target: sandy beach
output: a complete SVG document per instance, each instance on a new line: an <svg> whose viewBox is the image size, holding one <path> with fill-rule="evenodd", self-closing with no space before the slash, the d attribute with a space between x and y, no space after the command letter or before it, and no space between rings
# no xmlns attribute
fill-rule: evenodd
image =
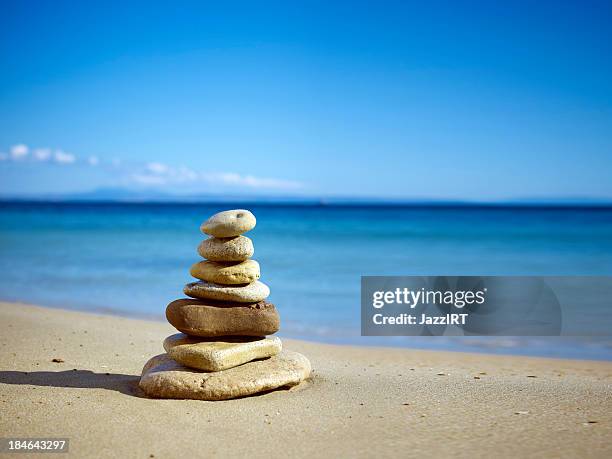
<svg viewBox="0 0 612 459"><path fill-rule="evenodd" d="M160 342L175 330L165 323L0 302L0 380L0 437L69 437L71 457L311 457L426 456L501 457L532 456L545 457L612 457L612 363L380 348L366 348L284 340L284 347L308 355L315 371L311 380L294 388L241 399L218 402L146 399L138 387L140 371L150 356L164 352Z"/></svg>

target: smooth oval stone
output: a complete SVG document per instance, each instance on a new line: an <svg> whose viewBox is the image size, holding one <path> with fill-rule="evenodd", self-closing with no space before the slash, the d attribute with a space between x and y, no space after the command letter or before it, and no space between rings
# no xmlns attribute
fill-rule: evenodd
<svg viewBox="0 0 612 459"><path fill-rule="evenodd" d="M199 281L186 284L184 288L184 293L189 296L195 298L249 303L253 303L261 301L267 298L270 294L270 290L268 286L262 282L258 281L245 285L221 285L206 281Z"/></svg>
<svg viewBox="0 0 612 459"><path fill-rule="evenodd" d="M248 259L254 255L254 248L251 239L245 236L238 236L231 238L219 238L211 237L201 242L198 248L199 255L212 261L243 261Z"/></svg>
<svg viewBox="0 0 612 459"><path fill-rule="evenodd" d="M206 339L192 337L182 333L179 333L168 337L164 341L163 346L170 357L179 363L188 367L208 371L219 371L234 367L258 359L267 358L277 354L282 351L282 344L279 337L223 337Z"/></svg>
<svg viewBox="0 0 612 459"><path fill-rule="evenodd" d="M172 302L166 307L166 315L168 322L181 332L194 336L209 337L215 337L232 335L251 336L263 336L273 334L278 331L280 324L280 319L277 311L273 304L265 301L250 304L242 303L226 303L209 300L185 299L180 299Z"/></svg>
<svg viewBox="0 0 612 459"><path fill-rule="evenodd" d="M309 360L300 353L288 351L284 351L266 360L258 360L226 370L213 372L203 372L186 367L175 361L166 354L156 355L145 364L140 379L140 387L147 396L155 398L173 398L203 400L226 400L231 398L242 397L284 387L295 386L310 376L312 370Z"/></svg>
<svg viewBox="0 0 612 459"><path fill-rule="evenodd" d="M253 260L247 260L239 263L226 262L204 261L193 264L190 270L190 274L194 277L202 280L220 284L247 284L256 281L260 276L260 267L257 261Z"/></svg>
<svg viewBox="0 0 612 459"><path fill-rule="evenodd" d="M235 210L230 210L217 213L201 224L200 229L203 233L221 238L237 236L254 228L256 224L256 218L250 211L243 209L237 209Z"/></svg>

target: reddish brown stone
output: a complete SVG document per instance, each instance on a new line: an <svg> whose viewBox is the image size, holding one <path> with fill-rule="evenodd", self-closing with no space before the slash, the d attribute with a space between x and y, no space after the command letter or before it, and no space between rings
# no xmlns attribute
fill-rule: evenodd
<svg viewBox="0 0 612 459"><path fill-rule="evenodd" d="M234 335L251 336L263 336L272 334L279 330L280 319L277 311L273 304L265 301L261 301L257 303L239 303L221 302L210 300L180 299L172 302L167 306L166 313L167 320L177 329L184 333L195 336L210 337Z"/></svg>

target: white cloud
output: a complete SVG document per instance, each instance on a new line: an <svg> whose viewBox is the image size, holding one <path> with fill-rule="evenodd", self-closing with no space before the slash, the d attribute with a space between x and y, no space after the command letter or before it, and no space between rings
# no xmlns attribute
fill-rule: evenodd
<svg viewBox="0 0 612 459"><path fill-rule="evenodd" d="M165 174L169 172L170 170L169 166L166 165L162 163L156 162L151 162L146 165L146 170L155 174Z"/></svg>
<svg viewBox="0 0 612 459"><path fill-rule="evenodd" d="M65 152L61 150L56 150L55 153L54 158L55 162L59 163L60 164L71 164L75 162L76 161L76 157L72 154Z"/></svg>
<svg viewBox="0 0 612 459"><path fill-rule="evenodd" d="M10 152L11 156L13 160L18 160L26 157L29 151L29 149L27 145L23 144L18 144L11 147Z"/></svg>
<svg viewBox="0 0 612 459"><path fill-rule="evenodd" d="M199 174L196 172L184 166L180 166L177 170L177 174L176 174L181 180L186 181L195 181L199 178Z"/></svg>
<svg viewBox="0 0 612 459"><path fill-rule="evenodd" d="M279 190L284 190L297 189L302 187L301 183L293 181L271 178L263 178L250 175L241 175L237 173L199 173L184 166L180 166L176 168L160 163L152 162L146 164L142 169L129 175L128 180L135 184L149 186L158 186L199 182L208 184L230 186L241 188L274 189Z"/></svg>
<svg viewBox="0 0 612 459"><path fill-rule="evenodd" d="M284 189L295 189L303 187L301 183L294 181L271 178L262 178L249 175L242 175L235 173L220 173L218 174L209 174L205 176L207 180L216 183L220 183L228 185L234 185L255 188Z"/></svg>
<svg viewBox="0 0 612 459"><path fill-rule="evenodd" d="M139 185L152 186L158 186L167 185L169 182L167 177L159 175L156 175L136 173L137 174L132 174L129 178L131 182Z"/></svg>
<svg viewBox="0 0 612 459"><path fill-rule="evenodd" d="M194 171L184 166L182 166L175 168L162 163L154 162L150 162L145 165L143 170L135 173L131 175L131 180L136 183L142 185L163 185L177 183L194 182L200 179L200 175Z"/></svg>
<svg viewBox="0 0 612 459"><path fill-rule="evenodd" d="M107 162L117 170L113 174L121 174L128 183L146 186L169 186L179 184L205 184L239 188L289 190L299 189L303 186L300 182L275 178L258 177L253 175L243 175L233 172L225 172L215 173L195 171L185 166L174 167L164 163L158 162L136 163L124 162L116 157ZM77 163L77 156L59 149L53 151L48 148L37 148L32 151L32 160L40 162L52 161L61 165L67 165ZM30 153L30 149L24 144L11 146L10 153L0 153L0 161L10 160L17 161L25 158ZM78 162L92 166L98 166L101 162L99 157L91 155Z"/></svg>
<svg viewBox="0 0 612 459"><path fill-rule="evenodd" d="M41 161L45 161L51 158L51 150L47 148L38 148L33 151L33 155L36 160Z"/></svg>

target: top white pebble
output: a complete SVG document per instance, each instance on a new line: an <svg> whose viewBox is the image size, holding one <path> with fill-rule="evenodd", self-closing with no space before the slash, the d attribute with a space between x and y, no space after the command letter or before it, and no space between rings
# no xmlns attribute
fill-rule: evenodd
<svg viewBox="0 0 612 459"><path fill-rule="evenodd" d="M242 209L230 210L217 213L201 224L200 229L203 233L219 238L234 237L242 234L254 228L256 224L256 218L250 211Z"/></svg>

